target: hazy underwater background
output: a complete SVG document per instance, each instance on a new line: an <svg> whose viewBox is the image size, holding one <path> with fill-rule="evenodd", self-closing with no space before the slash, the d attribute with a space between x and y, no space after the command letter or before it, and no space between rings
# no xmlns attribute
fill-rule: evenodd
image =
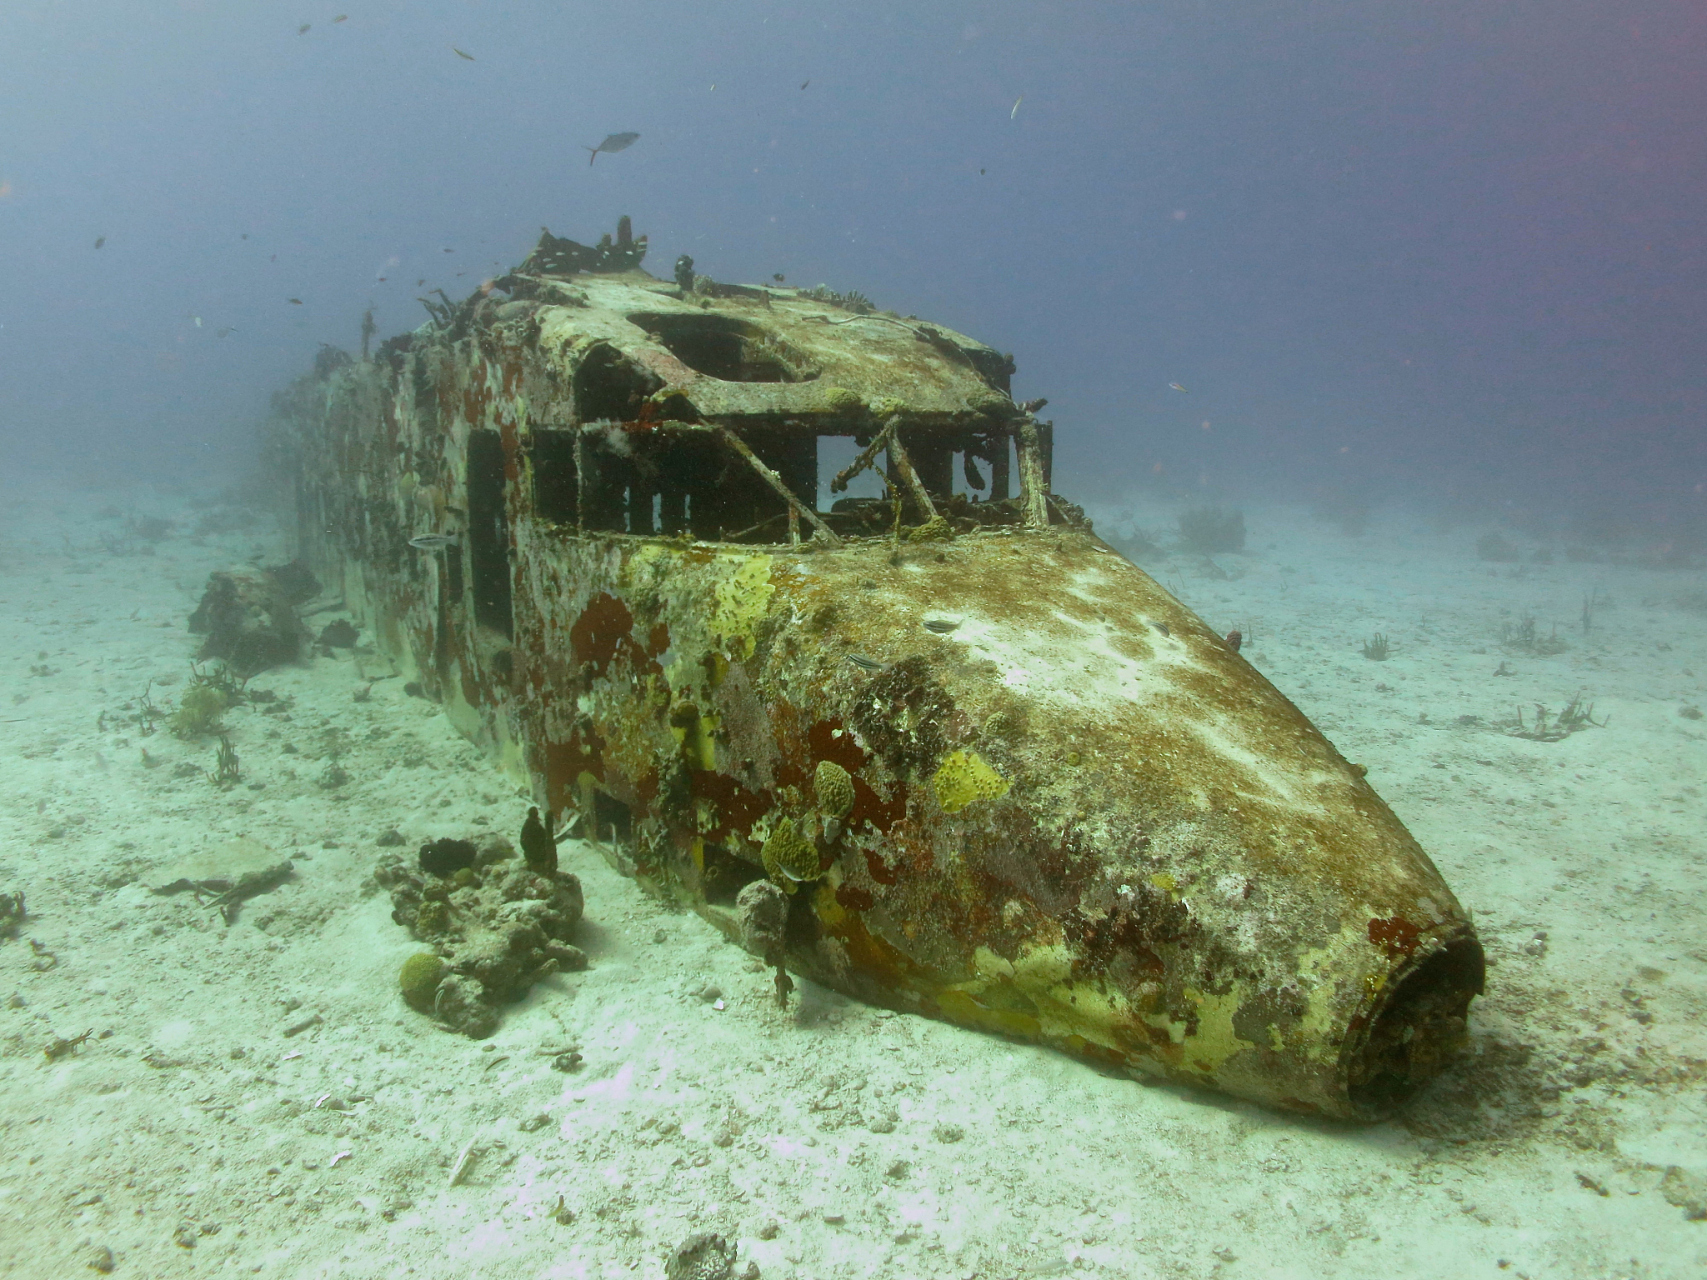
<svg viewBox="0 0 1707 1280"><path fill-rule="evenodd" d="M1431 3L711 4L229 3L18 0L0 12L0 269L0 441L8 469L155 478L240 466L268 393L302 370L322 341L350 348L368 306L384 336L425 320L416 295L441 287L457 298L531 248L540 227L588 240L629 212L659 274L683 251L718 279L825 283L958 328L1018 356L1017 397L1047 396L1062 433L1058 487L1077 498L1108 498L1145 484L1166 493L1449 503L1525 521L1587 520L1686 538L1699 549L1707 469L1700 337L1707 296L1702 130L1707 124L1707 13L1687 0L1437 0ZM640 140L589 165L585 148L625 130Z"/></svg>

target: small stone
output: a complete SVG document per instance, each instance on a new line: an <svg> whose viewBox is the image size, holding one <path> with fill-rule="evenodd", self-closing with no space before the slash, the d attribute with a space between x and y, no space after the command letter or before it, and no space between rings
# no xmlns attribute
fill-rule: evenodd
<svg viewBox="0 0 1707 1280"><path fill-rule="evenodd" d="M766 1220L756 1229L756 1234L759 1239L768 1241L776 1238L780 1230L779 1224L774 1220Z"/></svg>
<svg viewBox="0 0 1707 1280"><path fill-rule="evenodd" d="M519 1129L523 1132L534 1132L550 1124L551 1120L549 1113L542 1112L534 1116L521 1120L518 1125Z"/></svg>
<svg viewBox="0 0 1707 1280"><path fill-rule="evenodd" d="M955 1143L961 1141L964 1137L964 1130L961 1126L945 1123L938 1123L933 1130L933 1135L937 1141L944 1143Z"/></svg>
<svg viewBox="0 0 1707 1280"><path fill-rule="evenodd" d="M180 1247L186 1249L192 1249L196 1247L197 1241L197 1229L191 1224L180 1224L173 1233L173 1241Z"/></svg>
<svg viewBox="0 0 1707 1280"><path fill-rule="evenodd" d="M651 941L655 944L664 944L668 939L668 935L666 930L662 928L654 929Z"/></svg>
<svg viewBox="0 0 1707 1280"><path fill-rule="evenodd" d="M111 1273L114 1269L116 1264L112 1250L108 1247L103 1245L98 1245L89 1250L87 1257L87 1266L103 1274Z"/></svg>

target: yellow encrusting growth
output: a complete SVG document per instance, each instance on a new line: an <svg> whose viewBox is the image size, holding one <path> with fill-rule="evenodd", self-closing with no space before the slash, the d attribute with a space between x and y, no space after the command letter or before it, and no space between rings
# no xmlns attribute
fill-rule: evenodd
<svg viewBox="0 0 1707 1280"><path fill-rule="evenodd" d="M731 660L742 661L752 656L755 646L754 632L758 622L764 615L774 590L770 577L772 558L766 554L740 558L733 570L713 587L713 604L709 627L713 640L724 648Z"/></svg>
<svg viewBox="0 0 1707 1280"><path fill-rule="evenodd" d="M956 750L944 756L933 778L933 784L939 803L944 811L951 814L959 813L977 800L998 798L1008 792L1011 785L975 752Z"/></svg>

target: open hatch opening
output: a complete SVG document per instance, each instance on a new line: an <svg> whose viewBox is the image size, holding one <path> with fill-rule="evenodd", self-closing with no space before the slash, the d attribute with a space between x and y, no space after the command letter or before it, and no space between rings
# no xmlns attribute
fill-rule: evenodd
<svg viewBox="0 0 1707 1280"><path fill-rule="evenodd" d="M1355 1047L1347 1075L1350 1100L1372 1118L1388 1114L1434 1078L1468 1041L1467 1013L1470 1000L1483 990L1485 966L1482 946L1473 935L1454 939L1393 981L1361 1046Z"/></svg>
<svg viewBox="0 0 1707 1280"><path fill-rule="evenodd" d="M810 381L819 375L803 353L756 323L717 314L679 314L643 313L629 316L630 322L645 330L681 362L697 372L722 381L752 383L781 383Z"/></svg>

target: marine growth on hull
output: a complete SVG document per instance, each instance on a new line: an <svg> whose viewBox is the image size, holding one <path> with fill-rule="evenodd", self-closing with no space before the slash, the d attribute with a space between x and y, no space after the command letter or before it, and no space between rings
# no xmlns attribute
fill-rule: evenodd
<svg viewBox="0 0 1707 1280"><path fill-rule="evenodd" d="M1053 427L1008 394L1013 359L962 334L825 290L719 284L679 258L669 281L649 275L627 221L593 247L545 234L526 262L459 303L429 299L430 322L355 358L328 351L278 404L277 461L293 477L301 552L463 730L530 789L541 812L598 844L619 868L690 905L776 968L779 999L798 973L865 999L1298 1110L1363 1120L1414 1093L1459 1046L1483 966L1473 928L1427 856L1353 766L1229 644L1093 534L1079 509L1051 493Z"/></svg>

